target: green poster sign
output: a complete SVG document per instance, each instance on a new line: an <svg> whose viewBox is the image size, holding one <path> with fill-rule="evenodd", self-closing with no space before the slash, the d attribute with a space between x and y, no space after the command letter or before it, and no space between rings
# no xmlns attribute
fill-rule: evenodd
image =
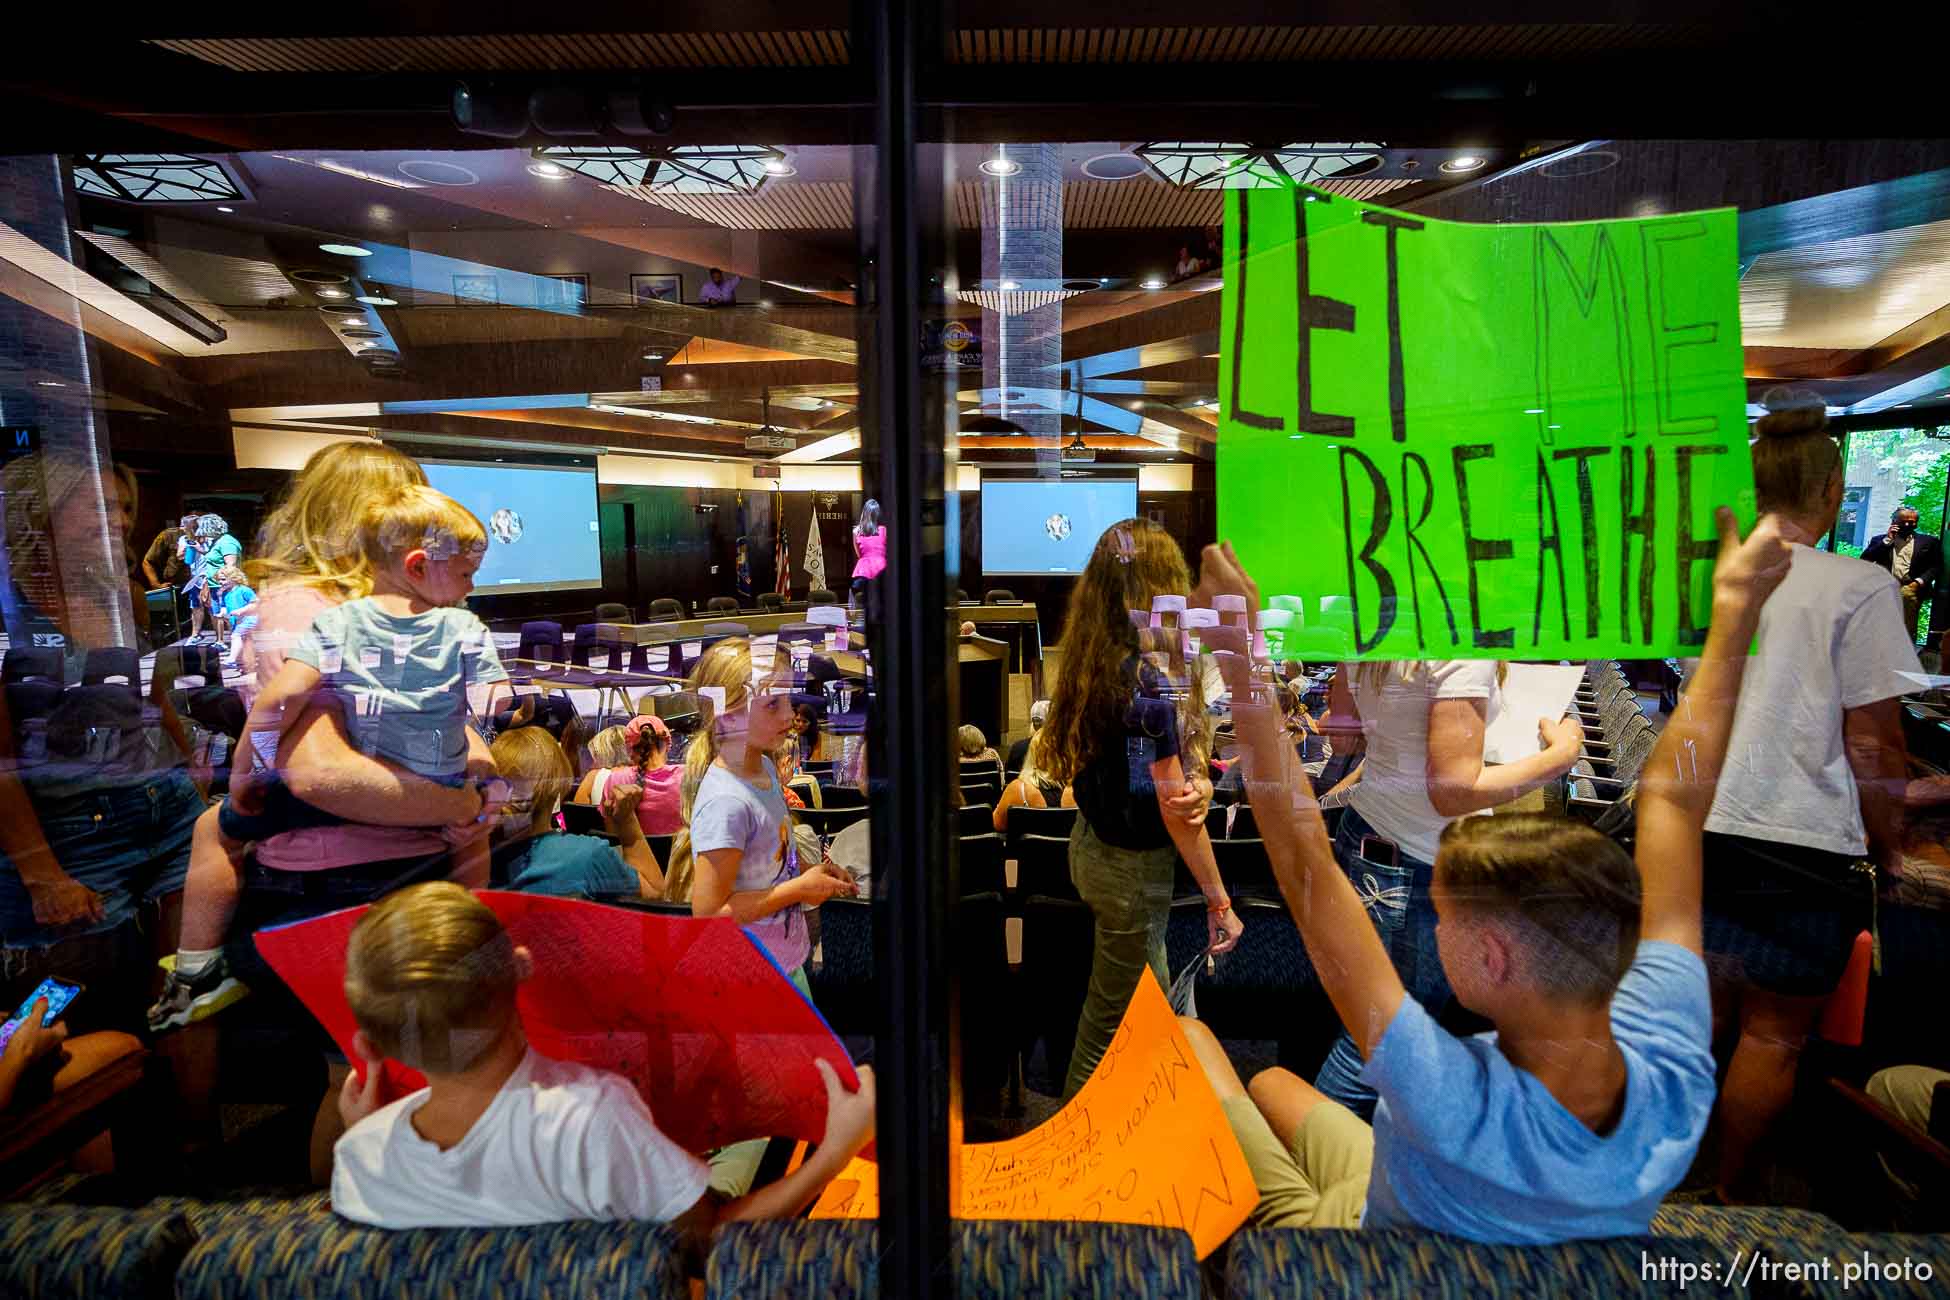
<svg viewBox="0 0 1950 1300"><path fill-rule="evenodd" d="M1220 536L1231 538L1267 598L1285 608L1284 655L1304 659L1660 657L1697 651L1709 617L1715 505L1731 504L1745 526L1755 514L1738 315L1735 212L1729 209L1634 220L1554 224L1469 224L1429 220L1298 186L1231 192L1227 204L1217 468Z"/></svg>

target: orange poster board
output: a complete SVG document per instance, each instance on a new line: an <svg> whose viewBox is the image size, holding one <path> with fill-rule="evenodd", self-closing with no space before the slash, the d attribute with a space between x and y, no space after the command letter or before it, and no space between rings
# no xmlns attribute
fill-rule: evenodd
<svg viewBox="0 0 1950 1300"><path fill-rule="evenodd" d="M1050 1120L1029 1133L1004 1142L964 1145L956 1216L971 1219L1040 1219L1130 1223L1179 1228L1190 1234L1202 1259L1241 1226L1259 1198L1242 1151L1155 978L1146 969L1111 1046L1079 1093ZM857 1157L828 1185L811 1212L812 1218L869 1218L879 1216L877 1164Z"/></svg>

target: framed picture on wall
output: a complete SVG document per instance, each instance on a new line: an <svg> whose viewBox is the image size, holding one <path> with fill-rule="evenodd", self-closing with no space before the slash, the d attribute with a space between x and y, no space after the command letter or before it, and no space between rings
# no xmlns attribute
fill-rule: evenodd
<svg viewBox="0 0 1950 1300"><path fill-rule="evenodd" d="M453 296L457 305L496 305L498 301L496 278L491 274L454 274L452 278Z"/></svg>
<svg viewBox="0 0 1950 1300"><path fill-rule="evenodd" d="M636 273L631 275L632 301L638 306L653 302L682 303L682 278L680 274L649 273Z"/></svg>
<svg viewBox="0 0 1950 1300"><path fill-rule="evenodd" d="M585 306L588 301L588 277L584 274L553 274L538 277L536 281L536 306L545 309L559 309Z"/></svg>

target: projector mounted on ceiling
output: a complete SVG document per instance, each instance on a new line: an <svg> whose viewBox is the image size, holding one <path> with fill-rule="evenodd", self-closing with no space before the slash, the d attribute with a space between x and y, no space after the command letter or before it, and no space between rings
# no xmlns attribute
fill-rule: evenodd
<svg viewBox="0 0 1950 1300"><path fill-rule="evenodd" d="M1064 462L1093 462L1096 458L1096 451L1087 445L1080 434L1074 437L1073 441L1062 449L1061 458Z"/></svg>

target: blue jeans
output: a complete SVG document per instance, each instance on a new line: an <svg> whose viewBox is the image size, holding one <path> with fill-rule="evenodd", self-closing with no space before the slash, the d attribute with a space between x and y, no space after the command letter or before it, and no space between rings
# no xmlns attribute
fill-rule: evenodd
<svg viewBox="0 0 1950 1300"><path fill-rule="evenodd" d="M1436 915L1430 895L1433 865L1403 853L1396 867L1368 861L1358 853L1362 837L1376 832L1351 806L1344 812L1336 833L1335 856L1359 893L1407 991L1432 1015L1439 1015L1452 996L1437 950ZM1343 1030L1315 1078L1315 1086L1329 1098L1344 1105L1366 1119L1371 1118L1377 1095L1360 1080L1364 1061L1352 1037Z"/></svg>
<svg viewBox="0 0 1950 1300"><path fill-rule="evenodd" d="M179 768L149 774L124 786L56 800L33 800L42 832L56 860L68 875L101 895L104 919L89 928L47 933L34 918L31 899L11 863L0 874L0 939L6 947L36 948L79 936L109 933L131 920L142 904L183 889L193 825L206 805L185 770Z"/></svg>

